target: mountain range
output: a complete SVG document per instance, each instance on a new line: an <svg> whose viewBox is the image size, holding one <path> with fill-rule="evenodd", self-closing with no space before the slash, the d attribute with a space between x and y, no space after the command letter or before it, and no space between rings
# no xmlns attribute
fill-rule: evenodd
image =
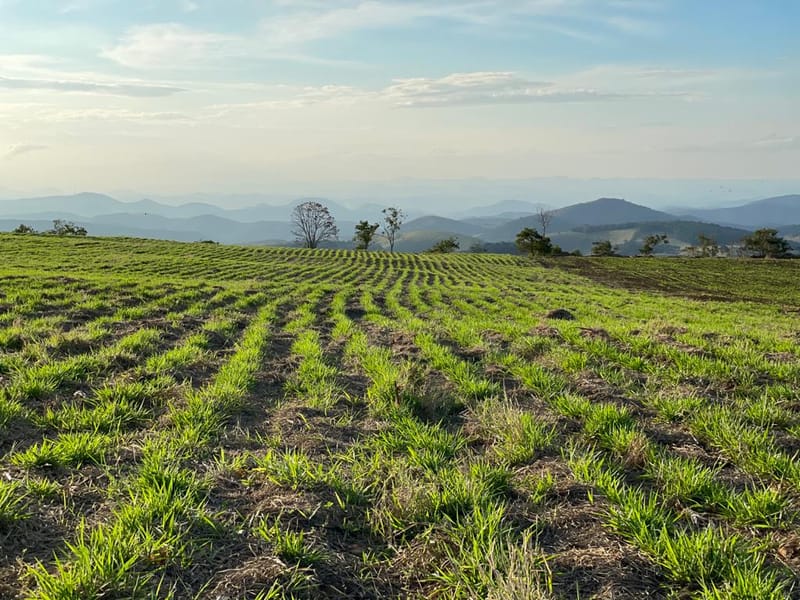
<svg viewBox="0 0 800 600"><path fill-rule="evenodd" d="M790 240L800 242L800 194L763 199L730 208L674 210L668 213L616 198L603 198L548 211L540 204L512 200L444 215L411 215L403 225L397 247L400 251L422 251L444 237L455 236L463 249L478 245L511 243L522 228L542 229L541 212L547 212L546 232L563 250L589 252L594 241L609 239L624 253L635 253L643 238L653 233L666 233L671 242L663 251L676 252L683 246L696 243L698 234L711 235L721 244L735 244L751 231L761 227L775 227ZM175 206L147 199L131 202L123 202L103 194L81 193L76 195L27 198L0 202L0 230L11 230L22 222L42 231L50 227L53 219L66 219L85 227L92 235L141 237L190 241L210 240L232 244L286 244L292 241L290 217L293 208L302 201L315 200L327 206L337 221L341 240L348 240L358 219L380 222L382 205L369 204L353 208L322 198L302 198L290 203L277 205L262 203L243 208L224 208L207 202L191 202ZM348 246L346 241L336 245Z"/></svg>

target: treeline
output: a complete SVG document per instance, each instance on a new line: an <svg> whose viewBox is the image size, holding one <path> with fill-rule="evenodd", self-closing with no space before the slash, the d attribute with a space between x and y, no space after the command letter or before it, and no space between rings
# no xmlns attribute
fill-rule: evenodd
<svg viewBox="0 0 800 600"><path fill-rule="evenodd" d="M72 222L59 219L54 219L52 228L38 233L33 227L22 223L11 232L15 234L28 235L40 234L62 236L80 236L82 237L87 235L87 231L84 227L79 226Z"/></svg>

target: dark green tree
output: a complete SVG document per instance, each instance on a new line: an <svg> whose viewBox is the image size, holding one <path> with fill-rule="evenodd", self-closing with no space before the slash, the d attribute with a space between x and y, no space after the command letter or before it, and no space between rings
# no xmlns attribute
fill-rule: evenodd
<svg viewBox="0 0 800 600"><path fill-rule="evenodd" d="M72 222L59 219L55 219L53 222L53 228L46 233L59 236L87 236L87 231L84 227L78 226Z"/></svg>
<svg viewBox="0 0 800 600"><path fill-rule="evenodd" d="M361 220L355 227L355 234L353 239L356 243L355 250L368 250L380 225L377 223L371 224L365 220Z"/></svg>
<svg viewBox="0 0 800 600"><path fill-rule="evenodd" d="M32 234L36 233L33 227L25 224L21 224L15 228L11 233L20 234Z"/></svg>
<svg viewBox="0 0 800 600"><path fill-rule="evenodd" d="M548 256L553 254L555 249L549 237L543 236L535 228L525 228L516 235L516 244L521 253L527 254L532 257L537 256Z"/></svg>
<svg viewBox="0 0 800 600"><path fill-rule="evenodd" d="M777 229L763 228L744 238L743 243L745 250L755 257L764 258L779 258L787 256L791 250L790 244L783 238L779 236Z"/></svg>
<svg viewBox="0 0 800 600"><path fill-rule="evenodd" d="M646 237L642 246L639 251L640 255L645 256L652 256L656 247L660 244L668 244L669 240L667 234L655 234Z"/></svg>
<svg viewBox="0 0 800 600"><path fill-rule="evenodd" d="M597 241L592 244L591 254L592 256L601 257L618 256L616 250L618 249L608 240L601 241Z"/></svg>
<svg viewBox="0 0 800 600"><path fill-rule="evenodd" d="M456 251L460 248L460 244L455 237L452 236L450 237L439 241L426 252L430 253L451 253Z"/></svg>

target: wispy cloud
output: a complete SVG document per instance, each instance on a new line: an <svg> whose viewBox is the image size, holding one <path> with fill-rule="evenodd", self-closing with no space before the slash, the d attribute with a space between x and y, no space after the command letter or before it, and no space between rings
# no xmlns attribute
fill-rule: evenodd
<svg viewBox="0 0 800 600"><path fill-rule="evenodd" d="M200 62L214 54L231 54L231 49L242 46L242 39L238 37L197 30L181 24L173 23L166 23L134 27L128 31L116 45L103 51L102 55L124 66L142 68L184 66L189 63Z"/></svg>
<svg viewBox="0 0 800 600"><path fill-rule="evenodd" d="M463 105L502 104L546 102L581 102L603 100L622 97L617 93L578 88L568 89L562 88L551 82L534 81L506 72L480 72L478 73L457 73L438 79L405 79L399 80L381 92L381 96L397 106L404 107L441 107Z"/></svg>
<svg viewBox="0 0 800 600"><path fill-rule="evenodd" d="M223 58L245 57L250 58L309 61L309 54L302 49L315 42L342 38L364 31L408 29L425 22L445 23L469 28L478 35L494 35L505 32L537 30L588 43L599 43L620 35L651 35L661 30L646 10L636 2L621 3L610 0L273 0L264 4L264 15L254 32L223 33L190 27L177 23L154 23L131 28L102 52L102 56L124 66L143 69L198 65ZM183 3L185 9L194 10L198 5L191 0Z"/></svg>
<svg viewBox="0 0 800 600"><path fill-rule="evenodd" d="M566 84L562 82L531 79L512 72L473 72L452 74L439 78L411 78L397 79L383 88L373 90L351 86L332 85L295 88L282 86L274 92L280 92L281 98L249 103L218 105L210 108L215 116L222 117L238 110L294 108L319 104L334 104L349 105L368 102L377 103L396 108L443 108L461 106L469 106L538 103L580 103L661 98L688 99L692 94L678 90L659 90L646 88L632 89L597 88Z"/></svg>
<svg viewBox="0 0 800 600"><path fill-rule="evenodd" d="M145 83L111 82L71 80L39 79L29 79L0 77L0 89L31 90L49 90L74 93L101 94L134 97L159 97L172 95L186 90L178 87Z"/></svg>
<svg viewBox="0 0 800 600"><path fill-rule="evenodd" d="M8 150L3 157L6 160L11 160L22 155L34 152L48 149L48 146L35 144L19 144L10 146Z"/></svg>

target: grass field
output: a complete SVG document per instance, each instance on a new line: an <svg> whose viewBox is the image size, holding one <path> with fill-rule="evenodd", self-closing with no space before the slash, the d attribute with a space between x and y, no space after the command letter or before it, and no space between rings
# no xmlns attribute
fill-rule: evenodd
<svg viewBox="0 0 800 600"><path fill-rule="evenodd" d="M133 240L0 235L0 548L0 597L50 599L131 598L483 598L500 599L639 598L766 599L800 597L800 535L798 531L800 420L800 262L657 259L555 259L539 263L501 255L411 255L233 247ZM555 309L567 309L575 320L548 318Z"/></svg>

